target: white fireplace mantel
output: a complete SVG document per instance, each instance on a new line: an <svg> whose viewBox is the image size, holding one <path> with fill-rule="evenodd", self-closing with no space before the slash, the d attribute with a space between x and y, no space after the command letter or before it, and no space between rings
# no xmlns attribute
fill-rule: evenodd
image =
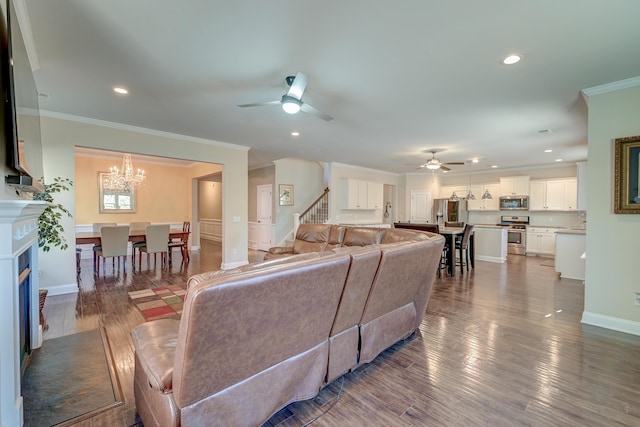
<svg viewBox="0 0 640 427"><path fill-rule="evenodd" d="M21 393L21 385L19 331L18 256L30 248L31 290L29 297L31 349L37 348L41 345L42 337L39 325L38 241L38 218L47 205L47 202L28 200L0 200L0 288L5 298L0 299L0 426L21 426L23 422L23 405Z"/></svg>

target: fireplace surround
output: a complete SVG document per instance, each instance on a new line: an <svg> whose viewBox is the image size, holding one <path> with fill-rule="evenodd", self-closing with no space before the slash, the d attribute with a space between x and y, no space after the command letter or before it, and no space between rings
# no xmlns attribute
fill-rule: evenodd
<svg viewBox="0 0 640 427"><path fill-rule="evenodd" d="M0 426L23 426L23 404L21 390L21 377L20 312L25 310L28 314L23 324L29 329L24 331L29 340L27 347L31 349L40 348L42 341L42 332L39 322L38 238L38 217L46 206L46 202L27 200L0 200L0 284L3 296L0 300ZM26 262L29 266L28 292L21 297L20 292L21 271L20 265ZM21 308L20 299L25 301L25 307Z"/></svg>

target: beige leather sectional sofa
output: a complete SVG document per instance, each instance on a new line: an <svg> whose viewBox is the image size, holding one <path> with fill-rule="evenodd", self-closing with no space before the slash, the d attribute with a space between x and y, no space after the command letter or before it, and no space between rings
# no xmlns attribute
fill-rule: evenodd
<svg viewBox="0 0 640 427"><path fill-rule="evenodd" d="M181 321L166 319L143 323L131 332L136 352L134 390L137 410L146 426L259 426L289 403L314 397L322 387L349 371L372 360L385 349L415 332L423 317L444 242L441 235L408 230L302 225L298 231L294 247L309 249L304 252L245 266L237 269L201 274L191 278Z"/></svg>

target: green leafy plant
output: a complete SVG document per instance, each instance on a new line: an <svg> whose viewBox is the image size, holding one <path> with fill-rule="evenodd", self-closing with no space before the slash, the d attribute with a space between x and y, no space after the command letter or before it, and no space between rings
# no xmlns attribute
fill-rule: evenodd
<svg viewBox="0 0 640 427"><path fill-rule="evenodd" d="M65 191L69 191L73 185L73 181L67 178L55 177L52 184L44 184L44 179L42 179L45 189L43 193L35 194L33 199L48 202L49 204L42 213L39 218L39 229L38 233L39 241L39 245L46 253L50 250L52 246L59 247L63 250L68 249L68 244L63 234L64 230L59 221L65 213L68 217L72 217L71 213L63 206L54 201L53 193L59 193Z"/></svg>

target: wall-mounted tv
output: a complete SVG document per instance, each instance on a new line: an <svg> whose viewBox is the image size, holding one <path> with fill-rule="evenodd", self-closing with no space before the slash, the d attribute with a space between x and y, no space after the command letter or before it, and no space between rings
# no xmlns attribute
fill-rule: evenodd
<svg viewBox="0 0 640 427"><path fill-rule="evenodd" d="M0 56L2 99L1 113L2 127L0 134L5 149L8 174L5 178L6 183L23 191L36 192L43 192L43 186L38 180L43 174L42 153L38 99L38 92L17 16L12 0L7 0L6 6L7 16L7 24L3 19L0 37L1 56Z"/></svg>

